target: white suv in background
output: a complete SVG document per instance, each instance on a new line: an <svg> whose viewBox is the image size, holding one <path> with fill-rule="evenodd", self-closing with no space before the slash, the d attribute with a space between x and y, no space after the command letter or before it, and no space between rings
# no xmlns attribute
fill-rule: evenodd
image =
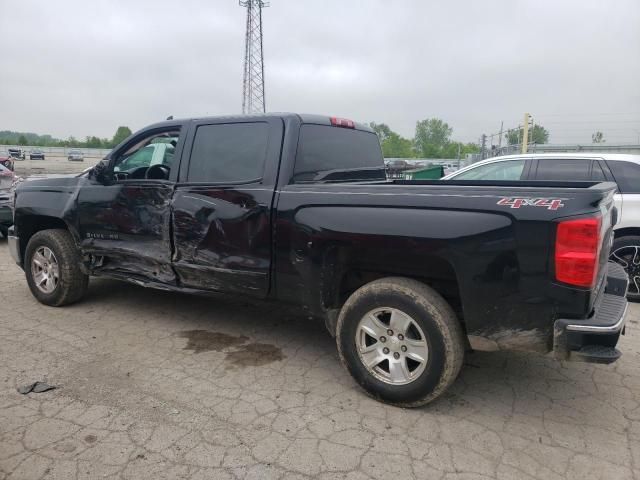
<svg viewBox="0 0 640 480"><path fill-rule="evenodd" d="M585 153L570 153L527 154L496 157L476 163L444 177L443 180L526 180L561 181L611 181L618 184L618 192L615 196L615 202L618 209L618 222L614 228L615 238L611 253L611 259L622 265L629 276L628 298L635 301L640 301L640 155L625 154Z"/></svg>

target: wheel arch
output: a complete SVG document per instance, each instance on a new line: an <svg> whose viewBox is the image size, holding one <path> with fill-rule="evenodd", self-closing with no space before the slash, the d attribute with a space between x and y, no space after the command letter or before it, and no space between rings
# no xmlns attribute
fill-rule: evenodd
<svg viewBox="0 0 640 480"><path fill-rule="evenodd" d="M640 236L640 227L627 227L623 228L619 228L621 229L614 230L614 239L618 239L623 237L632 236Z"/></svg>
<svg viewBox="0 0 640 480"><path fill-rule="evenodd" d="M58 217L45 215L27 215L25 216L21 216L16 219L16 225L20 241L19 244L21 258L24 266L24 261L26 248L33 235L40 231L52 229L63 229L71 232L73 237L73 233L66 222L62 219Z"/></svg>
<svg viewBox="0 0 640 480"><path fill-rule="evenodd" d="M350 256L347 252L343 252L325 263L323 269L323 278L328 280L322 283L322 301L323 309L326 313L325 320L326 325L331 335L335 337L338 316L341 308L350 296L361 287L379 279L390 277L401 277L418 281L430 287L442 296L455 312L465 332L464 320L460 290L458 279L453 266L449 261L439 256L428 254L415 255L405 262L390 262L386 261L384 266L378 265L358 256ZM373 257L384 258L384 252L380 251ZM348 258L349 262L340 262Z"/></svg>

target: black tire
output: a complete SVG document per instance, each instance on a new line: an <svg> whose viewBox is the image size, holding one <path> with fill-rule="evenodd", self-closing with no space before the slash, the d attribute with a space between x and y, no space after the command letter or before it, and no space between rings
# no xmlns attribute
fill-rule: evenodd
<svg viewBox="0 0 640 480"><path fill-rule="evenodd" d="M627 294L627 299L634 302L640 302L640 265L634 266L632 261L635 253L634 247L638 248L637 261L640 260L640 236L623 236L618 238L615 238L611 249L610 260L611 260L623 266L629 277L629 288ZM633 281L636 276L636 282Z"/></svg>
<svg viewBox="0 0 640 480"><path fill-rule="evenodd" d="M26 248L24 266L27 282L32 293L37 300L46 305L53 306L64 306L78 301L85 295L88 285L88 276L82 273L80 269L80 256L72 236L67 230L58 229L40 231L33 235ZM37 286L33 277L32 260L37 250L44 246L52 251L57 261L59 268L59 278L57 284L51 293L46 293Z"/></svg>
<svg viewBox="0 0 640 480"><path fill-rule="evenodd" d="M402 407L417 407L428 403L440 396L456 379L463 363L465 351L464 333L460 323L451 307L436 291L424 284L413 279L390 277L374 281L362 287L350 296L342 308L338 319L336 340L341 361L353 377L368 394L383 402ZM390 308L398 310L407 315L417 324L424 333L428 347L428 359L423 371L410 383L399 385L393 385L381 380L368 370L361 359L356 342L359 321L376 308Z"/></svg>
<svg viewBox="0 0 640 480"><path fill-rule="evenodd" d="M0 224L0 235L2 235L2 237L7 238L8 234L8 227L2 226Z"/></svg>

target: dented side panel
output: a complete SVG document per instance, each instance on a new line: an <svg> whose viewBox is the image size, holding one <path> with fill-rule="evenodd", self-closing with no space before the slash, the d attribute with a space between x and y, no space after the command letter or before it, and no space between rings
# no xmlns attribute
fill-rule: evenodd
<svg viewBox="0 0 640 480"><path fill-rule="evenodd" d="M105 257L96 268L102 271L128 271L140 278L164 283L175 284L176 278L170 265L171 257L170 222L170 204L173 192L173 185L167 182L136 182L130 181L109 185L95 184L86 186L80 190L78 200L78 228L80 239L80 247L83 254Z"/></svg>
<svg viewBox="0 0 640 480"><path fill-rule="evenodd" d="M187 287L226 292L239 292L250 296L263 297L267 294L271 259L270 207L273 194L273 190L254 185L240 187L184 186L178 187L173 203L173 229L175 248L173 264L181 282Z"/></svg>

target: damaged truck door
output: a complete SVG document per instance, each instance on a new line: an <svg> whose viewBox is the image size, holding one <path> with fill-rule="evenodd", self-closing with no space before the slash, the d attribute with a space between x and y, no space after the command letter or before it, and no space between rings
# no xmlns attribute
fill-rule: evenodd
<svg viewBox="0 0 640 480"><path fill-rule="evenodd" d="M170 206L175 184L185 128L178 126L144 130L118 148L110 157L108 163L102 166L100 174L90 175L87 184L78 192L78 231L83 252L91 256L92 266L102 272L113 274L121 274L144 283L159 282L166 284L175 284L175 275L170 265L171 258L170 225Z"/></svg>
<svg viewBox="0 0 640 480"><path fill-rule="evenodd" d="M218 120L194 121L186 143L185 156L173 202L173 226L175 251L173 264L182 284L188 287L225 292L236 292L257 297L265 297L269 290L269 275L271 264L271 213L283 127L281 119L244 117L235 119L223 118Z"/></svg>

